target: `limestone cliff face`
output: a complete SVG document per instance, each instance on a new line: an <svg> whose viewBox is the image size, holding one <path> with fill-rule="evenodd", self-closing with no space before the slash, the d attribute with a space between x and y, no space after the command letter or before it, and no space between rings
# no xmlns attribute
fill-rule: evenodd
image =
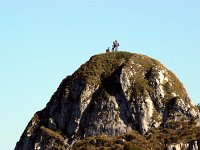
<svg viewBox="0 0 200 150"><path fill-rule="evenodd" d="M174 74L157 61L144 55L122 52L114 52L93 56L90 60L84 64L73 74L65 78L60 85L45 108L41 111L37 112L29 123L16 146L15 150L22 149L26 150L29 149L72 149L74 143L80 140L89 137L101 135L118 136L122 135L127 132L136 131L145 136L152 134L152 129L165 128L170 128L173 124L182 122L187 123L191 123L195 126L200 126L200 114L197 108L193 105L191 100L182 84ZM178 146L187 146L187 140L186 143L178 143L173 145L168 143L168 149ZM196 148L200 148L197 143ZM176 128L181 128L181 125Z"/></svg>

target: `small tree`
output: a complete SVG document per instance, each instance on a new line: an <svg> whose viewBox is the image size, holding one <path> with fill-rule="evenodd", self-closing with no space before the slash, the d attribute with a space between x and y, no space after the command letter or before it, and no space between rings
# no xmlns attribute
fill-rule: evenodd
<svg viewBox="0 0 200 150"><path fill-rule="evenodd" d="M200 112L200 103L196 105L196 106Z"/></svg>

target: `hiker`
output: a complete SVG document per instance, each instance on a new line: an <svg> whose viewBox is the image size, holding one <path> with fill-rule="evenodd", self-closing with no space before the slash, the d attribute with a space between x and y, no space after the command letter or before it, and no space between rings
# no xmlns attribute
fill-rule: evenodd
<svg viewBox="0 0 200 150"><path fill-rule="evenodd" d="M113 40L112 51L114 51L115 47L115 42Z"/></svg>
<svg viewBox="0 0 200 150"><path fill-rule="evenodd" d="M117 40L116 40L112 43L114 43L114 48L116 52L118 49L119 44Z"/></svg>
<svg viewBox="0 0 200 150"><path fill-rule="evenodd" d="M106 50L106 53L110 52L109 46Z"/></svg>

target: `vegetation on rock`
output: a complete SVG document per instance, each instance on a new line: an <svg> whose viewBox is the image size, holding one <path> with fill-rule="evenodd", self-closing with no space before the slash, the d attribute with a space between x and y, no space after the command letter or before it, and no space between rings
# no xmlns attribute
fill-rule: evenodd
<svg viewBox="0 0 200 150"><path fill-rule="evenodd" d="M182 122L176 123L178 122L173 122L176 124L174 124L169 128L163 128L153 129L147 134L143 136L139 133L134 131L130 132L128 132L120 136L115 137L102 135L103 136L90 137L83 140L78 141L73 145L73 149L77 150L82 149L94 150L95 149L108 150L112 150L116 149L121 150L148 150L152 149L156 150L167 149L167 146L171 144L177 143L181 143L185 144L191 141L193 141L197 139L200 139L200 127L197 127L193 124L190 125L186 123ZM177 129L177 126L181 128Z"/></svg>
<svg viewBox="0 0 200 150"><path fill-rule="evenodd" d="M197 108L200 112L200 103L196 105Z"/></svg>
<svg viewBox="0 0 200 150"><path fill-rule="evenodd" d="M111 75L116 68L117 68L124 63L122 62L128 61L129 59L132 55L132 53L126 52L111 52L113 53L109 53L96 55L90 58L90 60L81 66L74 74L77 77L83 77L86 83L91 84L98 84L102 78L105 78Z"/></svg>

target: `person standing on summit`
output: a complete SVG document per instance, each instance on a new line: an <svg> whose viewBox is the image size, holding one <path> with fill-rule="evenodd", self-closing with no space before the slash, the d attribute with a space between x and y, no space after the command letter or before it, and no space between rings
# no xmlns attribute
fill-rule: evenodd
<svg viewBox="0 0 200 150"><path fill-rule="evenodd" d="M115 47L115 42L113 40L112 51L114 51Z"/></svg>
<svg viewBox="0 0 200 150"><path fill-rule="evenodd" d="M119 44L117 40L115 40L113 44L114 44L115 51L117 51L119 46Z"/></svg>

